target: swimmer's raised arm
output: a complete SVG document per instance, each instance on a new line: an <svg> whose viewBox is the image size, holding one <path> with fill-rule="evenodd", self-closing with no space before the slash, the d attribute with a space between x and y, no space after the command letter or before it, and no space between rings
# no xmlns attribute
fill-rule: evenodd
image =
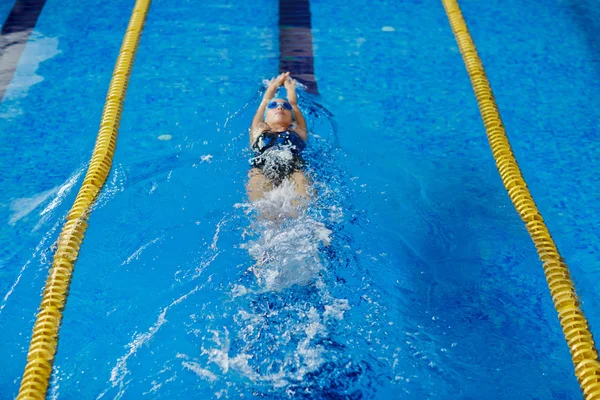
<svg viewBox="0 0 600 400"><path fill-rule="evenodd" d="M306 122L298 105L296 91L296 80L292 78L288 75L284 81L284 85L286 89L287 94L287 98L289 102L292 107L296 121L297 127L295 131L305 142L308 138Z"/></svg>
<svg viewBox="0 0 600 400"><path fill-rule="evenodd" d="M274 97L276 93L278 88L284 83L286 79L289 75L289 71L281 74L275 78L271 79L268 84L266 91L255 115L253 118L251 128L251 135L252 137L252 132L263 124L264 124L263 119L264 113L268 102Z"/></svg>

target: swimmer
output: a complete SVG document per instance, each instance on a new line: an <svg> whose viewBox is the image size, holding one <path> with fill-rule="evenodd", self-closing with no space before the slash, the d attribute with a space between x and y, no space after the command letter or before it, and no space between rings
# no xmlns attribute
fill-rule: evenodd
<svg viewBox="0 0 600 400"><path fill-rule="evenodd" d="M253 119L250 131L250 146L254 153L247 188L248 197L253 202L262 199L266 193L286 182L293 184L295 195L302 200L309 200L309 182L302 168L303 162L301 154L305 148L308 136L306 122L298 105L296 91L296 80L292 79L288 71L270 80L263 98ZM287 93L287 98L275 97L276 93L280 86L284 86Z"/></svg>

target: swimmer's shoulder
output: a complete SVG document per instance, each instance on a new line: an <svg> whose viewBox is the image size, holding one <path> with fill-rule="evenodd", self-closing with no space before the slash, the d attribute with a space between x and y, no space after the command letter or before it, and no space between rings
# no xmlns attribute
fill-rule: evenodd
<svg viewBox="0 0 600 400"><path fill-rule="evenodd" d="M294 122L288 131L293 132L297 135L305 142L307 142L308 138L308 134L307 130L304 129L299 126L295 123Z"/></svg>
<svg viewBox="0 0 600 400"><path fill-rule="evenodd" d="M268 131L270 130L270 126L267 123L263 122L259 122L259 123L251 127L250 134L250 144L252 145L256 140L263 132Z"/></svg>

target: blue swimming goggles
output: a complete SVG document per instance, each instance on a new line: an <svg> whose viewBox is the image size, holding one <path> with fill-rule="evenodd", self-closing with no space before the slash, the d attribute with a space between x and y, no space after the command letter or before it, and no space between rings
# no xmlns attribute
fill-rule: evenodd
<svg viewBox="0 0 600 400"><path fill-rule="evenodd" d="M276 108L281 104L283 108L287 110L292 111L292 107L290 103L286 101L282 102L271 101L267 104L267 108L269 109L273 109Z"/></svg>

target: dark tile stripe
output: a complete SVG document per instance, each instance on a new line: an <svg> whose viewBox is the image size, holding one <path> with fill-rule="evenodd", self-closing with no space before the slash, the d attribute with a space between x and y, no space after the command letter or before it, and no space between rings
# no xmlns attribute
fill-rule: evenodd
<svg viewBox="0 0 600 400"><path fill-rule="evenodd" d="M9 15L4 23L0 32L0 102L3 98L6 90L12 79L15 72L18 62L28 40L31 32L35 26L46 0L17 0L14 5Z"/></svg>
<svg viewBox="0 0 600 400"><path fill-rule="evenodd" d="M312 42L310 0L279 0L279 18L280 36L279 34L280 59L279 72L290 71L292 76L308 87L308 92L318 93L317 85L314 73L314 60Z"/></svg>

